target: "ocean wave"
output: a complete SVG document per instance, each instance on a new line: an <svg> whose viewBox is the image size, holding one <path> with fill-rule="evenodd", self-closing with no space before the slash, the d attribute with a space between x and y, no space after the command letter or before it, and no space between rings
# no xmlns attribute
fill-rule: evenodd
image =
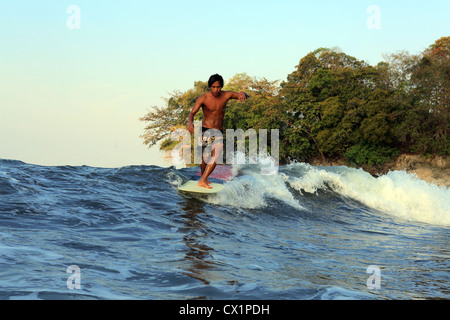
<svg viewBox="0 0 450 320"><path fill-rule="evenodd" d="M291 192L283 180L281 175L277 173L271 174L261 174L261 166L240 166L240 169L233 168L233 172L239 172L238 176L234 179L224 184L224 190L215 196L208 199L211 203L247 209L254 209L267 207L270 201L277 200L297 210L307 210Z"/></svg>
<svg viewBox="0 0 450 320"><path fill-rule="evenodd" d="M314 167L304 163L295 163L287 166L285 172L281 174L284 181L299 192L316 193L320 190L329 190L358 201L369 207L400 218L420 222L446 226L450 226L450 190L445 187L426 182L405 171L392 171L385 175L378 177L374 177L361 169L348 168L344 166L336 167Z"/></svg>
<svg viewBox="0 0 450 320"><path fill-rule="evenodd" d="M446 226L450 226L450 192L448 188L423 181L416 176L405 171L392 171L383 176L375 177L362 169L349 168L345 166L323 167L317 167L304 163L294 163L282 167L270 174L265 174L260 165L235 165L232 169L236 177L224 184L224 190L218 194L204 199L209 203L244 209L259 209L283 203L297 210L309 210L302 201L302 196L309 194L315 194L319 196L321 192L332 192L344 197L358 201L368 207L392 216L410 221ZM179 180L171 179L179 184Z"/></svg>
<svg viewBox="0 0 450 320"><path fill-rule="evenodd" d="M315 167L301 163L267 169L259 165L233 165L234 180L224 182L224 191L216 195L195 199L178 192L177 187L198 174L199 168L164 168L153 166L132 166L117 168L74 167L70 166L47 167L0 159L0 265L0 299L188 299L248 299L270 297L286 299L321 299L448 298L447 250L448 228L434 225L448 223L449 190L431 185L403 172L393 172L376 179L364 171L343 167ZM373 292L367 289L367 268L371 265L379 266L382 271L381 291ZM81 289L76 291L67 287L67 266L79 265L82 275ZM415 220L410 223L394 216ZM415 286L411 286L411 278L415 279Z"/></svg>

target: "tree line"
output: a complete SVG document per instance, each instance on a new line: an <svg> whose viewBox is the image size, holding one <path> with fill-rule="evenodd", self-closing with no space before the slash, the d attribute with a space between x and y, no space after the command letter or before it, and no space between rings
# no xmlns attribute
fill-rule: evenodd
<svg viewBox="0 0 450 320"><path fill-rule="evenodd" d="M225 112L224 129L279 129L279 153L282 164L293 160L308 161L319 159L325 162L332 160L344 160L350 165L380 165L402 153L445 156L450 154L449 124L450 108L450 37L442 37L419 54L411 54L404 51L384 56L384 61L372 66L366 62L346 54L337 49L320 48L306 55L284 81L270 81L265 78L251 77L245 73L237 74L225 83L224 90L245 91L251 95L244 106L236 101L230 101ZM168 135L177 128L186 128L188 115L198 97L210 90L206 82L196 81L192 89L182 92L173 92L162 107L156 106L139 120L146 122L145 132L142 136L144 143L150 147L162 140L161 148L170 148L177 144ZM196 120L202 120L202 113L197 113Z"/></svg>

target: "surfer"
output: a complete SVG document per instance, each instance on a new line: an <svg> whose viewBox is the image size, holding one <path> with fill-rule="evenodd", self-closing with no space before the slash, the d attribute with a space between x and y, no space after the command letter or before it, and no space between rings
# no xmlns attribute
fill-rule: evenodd
<svg viewBox="0 0 450 320"><path fill-rule="evenodd" d="M210 182L207 178L212 173L216 166L217 160L220 156L223 149L223 139L214 139L214 136L204 134L210 129L214 129L219 130L223 135L223 121L225 113L225 109L227 102L231 99L237 99L241 102L245 102L248 96L245 92L242 91L238 93L230 91L222 91L224 84L222 76L215 74L209 78L208 83L209 91L198 98L189 115L188 131L192 134L194 133L194 125L193 123L194 117L201 107L203 112L202 133L203 140L202 145L203 150L209 146L214 146L207 163L202 155L201 173L202 175L198 183L199 186L211 189Z"/></svg>

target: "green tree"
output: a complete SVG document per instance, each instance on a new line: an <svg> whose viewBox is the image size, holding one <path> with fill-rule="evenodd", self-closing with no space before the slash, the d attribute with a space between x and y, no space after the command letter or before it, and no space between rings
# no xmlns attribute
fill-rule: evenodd
<svg viewBox="0 0 450 320"><path fill-rule="evenodd" d="M224 90L239 92L244 91L250 95L250 98L243 104L235 100L229 101L226 111L224 121L224 128L232 129L236 129L240 128L244 130L251 128L256 130L261 129L270 129L278 126L277 122L275 118L276 110L277 96L279 88L278 81L270 81L265 78L250 77L245 73L237 74L226 83Z"/></svg>
<svg viewBox="0 0 450 320"><path fill-rule="evenodd" d="M297 69L288 76L288 81L281 84L281 92L288 117L287 122L290 127L286 130L287 134L296 136L301 135L304 139L296 139L305 145L298 149L309 152L303 154L303 158L315 157L317 153L324 162L329 157L342 157L349 147L357 143L358 138L362 138L365 127L361 127L362 121L368 116L368 112L363 107L367 102L376 86L378 74L376 69L364 62L340 52L329 49L320 48L301 59ZM292 137L285 138L287 146L292 142Z"/></svg>
<svg viewBox="0 0 450 320"><path fill-rule="evenodd" d="M224 90L245 91L251 95L244 105L230 100L225 113L224 129L280 129L280 158L285 161L292 159L307 161L320 157L324 161L335 158L345 159L355 165L380 164L389 160L401 151L446 155L450 154L449 128L450 98L450 37L442 37L420 54L412 55L404 51L385 56L385 60L374 67L337 49L320 48L307 54L281 84L277 81L251 77L245 73L237 74L227 82ZM164 107L156 107L140 120L147 122L143 142L151 146L168 135L172 130L186 125L186 119L197 98L209 90L205 82L197 81L193 88L185 92L175 92L167 99ZM171 141L165 141L164 147L171 148ZM196 114L196 119L202 120L202 112Z"/></svg>
<svg viewBox="0 0 450 320"><path fill-rule="evenodd" d="M428 153L450 154L449 128L450 110L450 37L443 37L430 46L424 53L415 71L412 75L412 81L416 87L414 103L414 109L419 114L417 131L413 131L413 136L420 151Z"/></svg>
<svg viewBox="0 0 450 320"><path fill-rule="evenodd" d="M142 136L140 137L144 139L144 144L150 147L154 146L157 142L165 138L173 131L178 128L182 127L186 128L188 115L196 100L203 94L209 90L207 83L200 81L194 82L194 88L191 89L183 93L181 92L173 92L167 100L166 98L166 105L163 107L154 106L152 110L145 115L140 120L147 123ZM163 147L167 148L171 145L169 137L162 146ZM202 114L198 113L195 119L202 119Z"/></svg>
<svg viewBox="0 0 450 320"><path fill-rule="evenodd" d="M448 130L449 126L450 98L450 37L445 37L438 40L422 53L417 55L411 55L406 52L402 52L386 56L387 63L380 67L384 76L385 82L395 94L390 97L390 101L396 108L389 116L394 118L396 122L394 129L396 138L401 148L407 151L425 154L437 154L446 155L450 154L450 146Z"/></svg>

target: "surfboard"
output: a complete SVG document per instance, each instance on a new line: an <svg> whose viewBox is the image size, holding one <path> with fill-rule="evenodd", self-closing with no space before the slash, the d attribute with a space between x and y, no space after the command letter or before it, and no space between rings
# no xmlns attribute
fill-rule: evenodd
<svg viewBox="0 0 450 320"><path fill-rule="evenodd" d="M211 185L212 189L210 189L198 186L198 181L190 180L178 188L179 191L190 192L194 193L211 194L217 193L223 190L223 185L216 183L211 183Z"/></svg>

